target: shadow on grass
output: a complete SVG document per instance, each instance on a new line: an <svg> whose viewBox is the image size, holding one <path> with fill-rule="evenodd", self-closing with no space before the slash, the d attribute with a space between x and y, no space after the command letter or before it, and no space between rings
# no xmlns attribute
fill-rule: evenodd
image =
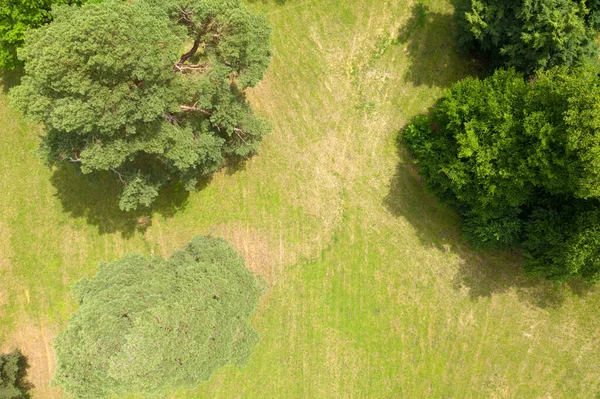
<svg viewBox="0 0 600 399"><path fill-rule="evenodd" d="M454 287L457 291L467 290L470 298L474 300L514 290L520 299L536 307L545 308L559 307L571 292L581 297L594 288L581 280L574 280L565 285L561 285L536 277L528 277L523 273L521 256L518 251L500 250L474 250L461 236L459 225L460 221L459 215L448 207L442 204L426 189L407 149L399 142L398 147L400 162L390 183L390 190L384 201L385 205L391 214L397 217L403 217L414 227L422 244L435 247L443 251L449 251L459 256L461 260L458 271L453 281Z"/></svg>
<svg viewBox="0 0 600 399"><path fill-rule="evenodd" d="M410 17L398 32L394 44L404 46L404 50L410 60L410 64L403 78L417 86L424 85L430 87L448 87L453 83L465 77L465 70L473 74L478 74L483 70L478 61L472 60L466 65L466 69L456 67L464 57L457 51L455 37L455 17L451 14L444 14L431 11L428 6L418 1L412 8Z"/></svg>
<svg viewBox="0 0 600 399"><path fill-rule="evenodd" d="M28 370L30 367L27 357L20 352L19 351L20 356L18 364L19 370L17 381L17 387L21 392L22 396L20 397L23 399L28 399L32 398L31 391L35 388L33 384L27 379L28 374Z"/></svg>
<svg viewBox="0 0 600 399"><path fill-rule="evenodd" d="M122 190L121 184L110 172L84 175L74 166L66 164L56 168L51 178L51 183L57 190L56 196L61 202L64 212L75 218L85 218L88 224L97 226L100 234L119 232L125 237L129 237L138 232L144 232L152 223L152 216L155 212L167 218L186 207L189 194L182 185L176 182L170 183L161 188L159 195L150 208L141 207L134 211L124 212L119 209L119 196ZM198 183L197 189L203 189L208 183L210 179L205 179Z"/></svg>
<svg viewBox="0 0 600 399"><path fill-rule="evenodd" d="M27 380L29 365L28 359L19 349L15 349L11 353L5 354L0 354L0 398L10 398L29 399L33 397L30 392L35 386Z"/></svg>
<svg viewBox="0 0 600 399"><path fill-rule="evenodd" d="M23 68L19 68L12 71L8 71L0 70L0 77L2 89L5 94L12 88L20 84L21 79L24 74Z"/></svg>

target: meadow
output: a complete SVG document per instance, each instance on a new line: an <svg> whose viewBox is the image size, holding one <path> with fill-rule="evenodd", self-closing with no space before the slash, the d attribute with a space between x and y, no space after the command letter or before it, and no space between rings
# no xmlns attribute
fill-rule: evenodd
<svg viewBox="0 0 600 399"><path fill-rule="evenodd" d="M264 277L269 287L252 321L262 338L245 369L225 368L196 390L175 392L173 398L594 398L600 395L600 289L575 282L562 286L523 276L519 252L474 250L460 237L458 216L428 193L398 137L410 118L429 109L448 86L466 76L481 72L478 64L455 52L452 2L437 0L424 1L422 6L406 0L257 0L248 3L253 11L264 13L273 27L273 62L263 82L248 95L255 110L274 125L273 133L265 139L257 155L244 164L225 168L190 196L178 187L169 187L151 213L120 213L117 204L118 183L110 176L101 176L91 184L67 165L50 171L36 153L42 128L26 121L7 103L6 90L12 81L6 80L0 100L0 341L4 351L18 345L29 359L33 398L63 398L62 390L48 387L55 365L52 340L76 308L69 287L80 278L93 275L99 262L111 261L130 251L165 256L197 234L227 237L244 256L249 267Z"/></svg>

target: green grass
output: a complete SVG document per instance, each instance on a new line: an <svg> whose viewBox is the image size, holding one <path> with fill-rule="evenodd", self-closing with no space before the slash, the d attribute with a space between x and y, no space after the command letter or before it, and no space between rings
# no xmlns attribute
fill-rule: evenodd
<svg viewBox="0 0 600 399"><path fill-rule="evenodd" d="M238 171L222 171L199 192L188 196L173 188L160 201L148 227L139 224L141 214L127 215L117 211L113 193L119 188L106 177L93 187L67 169L47 170L36 155L39 127L25 123L0 96L0 233L0 341L23 343L16 337L28 332L36 397L61 397L60 392L46 390L48 357L35 355L48 343L38 332L54 335L75 307L68 288L77 279L94 273L98 262L114 259L129 251L166 255L194 235L211 233L229 238L245 255L251 268L265 274L270 286L253 320L262 338L245 369L225 368L196 390L177 392L176 398L435 398L523 397L592 398L600 391L600 291L576 285L560 287L522 276L518 254L506 252L475 252L460 238L456 214L439 204L424 189L406 152L396 144L399 131L412 116L427 110L450 84L478 69L454 52L451 4L441 1L424 1L421 6L398 0L280 0L250 3L252 9L265 13L273 26L273 62L265 80L249 96L257 111L274 123L274 132L262 144L259 154Z"/></svg>

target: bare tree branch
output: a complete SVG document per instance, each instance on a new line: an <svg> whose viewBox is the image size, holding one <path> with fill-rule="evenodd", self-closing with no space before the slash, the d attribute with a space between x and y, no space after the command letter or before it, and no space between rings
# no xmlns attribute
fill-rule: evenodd
<svg viewBox="0 0 600 399"><path fill-rule="evenodd" d="M182 70L177 68L179 68L190 58L195 55L201 43L199 38L197 38L194 42L192 49L182 55L179 61L175 64L174 69L175 72Z"/></svg>
<svg viewBox="0 0 600 399"><path fill-rule="evenodd" d="M237 128L235 128L233 129L237 136L245 143L247 143L246 140L239 134L241 133L243 134L244 133L241 129Z"/></svg>
<svg viewBox="0 0 600 399"><path fill-rule="evenodd" d="M165 120L173 125L177 125L179 121L178 120L177 118L167 113L166 112L163 116L163 117Z"/></svg>
<svg viewBox="0 0 600 399"><path fill-rule="evenodd" d="M178 72L182 72L186 70L190 70L204 72L208 70L210 65L208 63L192 64L183 64L180 62L178 62L174 64L174 71Z"/></svg>
<svg viewBox="0 0 600 399"><path fill-rule="evenodd" d="M63 155L61 156L61 160L68 160L73 163L81 162L80 156L80 152L78 151L74 151L73 154L73 156L69 156Z"/></svg>
<svg viewBox="0 0 600 399"><path fill-rule="evenodd" d="M128 184L123 178L122 174L120 173L115 169L111 167L108 168L115 173L118 177L121 182L126 186L128 186Z"/></svg>
<svg viewBox="0 0 600 399"><path fill-rule="evenodd" d="M180 105L180 110L183 112L190 111L195 112L199 112L208 116L212 116L212 112L193 106Z"/></svg>

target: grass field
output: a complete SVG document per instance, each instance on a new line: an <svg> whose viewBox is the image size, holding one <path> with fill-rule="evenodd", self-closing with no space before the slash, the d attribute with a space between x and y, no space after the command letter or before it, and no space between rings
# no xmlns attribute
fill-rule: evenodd
<svg viewBox="0 0 600 399"><path fill-rule="evenodd" d="M405 150L397 145L398 134L412 116L427 110L450 84L478 69L454 52L452 4L433 0L420 7L403 0L256 0L249 7L266 14L274 29L272 64L264 81L249 94L256 111L273 122L274 132L264 142L258 155L237 170L223 170L198 192L188 196L172 188L162 197L152 216L120 214L113 193L119 188L109 177L92 186L68 168L49 171L36 155L40 127L25 122L7 103L6 95L0 95L0 298L0 340L5 350L19 345L28 357L35 398L62 398L61 390L47 387L55 364L50 342L76 307L68 289L77 279L94 274L98 262L113 260L130 251L167 255L197 233L228 237L245 256L249 267L266 277L269 287L252 322L262 337L245 369L225 368L196 390L176 392L175 398L596 398L600 393L600 290L574 283L563 288L522 276L518 253L473 251L459 236L457 216L425 191Z"/></svg>

